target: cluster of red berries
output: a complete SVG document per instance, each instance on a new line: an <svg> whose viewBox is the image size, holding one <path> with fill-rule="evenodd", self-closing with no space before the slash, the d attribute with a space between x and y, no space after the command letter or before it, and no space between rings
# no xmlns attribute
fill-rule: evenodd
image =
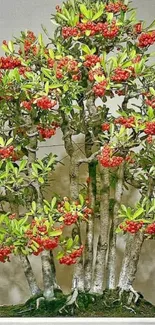
<svg viewBox="0 0 155 325"><path fill-rule="evenodd" d="M32 101L25 101L21 102L20 106L28 110L29 111L33 110L32 109Z"/></svg>
<svg viewBox="0 0 155 325"><path fill-rule="evenodd" d="M133 128L135 125L135 117L131 117L127 118L121 116L121 117L115 119L114 123L117 124L123 125L125 128Z"/></svg>
<svg viewBox="0 0 155 325"><path fill-rule="evenodd" d="M152 135L149 135L146 140L148 144L151 144L153 142L153 138Z"/></svg>
<svg viewBox="0 0 155 325"><path fill-rule="evenodd" d="M78 249L73 251L72 253L62 257L62 258L59 259L59 263L62 264L68 265L72 265L76 263L76 258L80 257L82 254L83 250L83 246L82 246Z"/></svg>
<svg viewBox="0 0 155 325"><path fill-rule="evenodd" d="M90 36L101 34L106 38L108 39L112 39L116 37L117 36L119 31L119 27L116 25L116 21L112 21L112 23L110 24L106 22L104 23L101 22L95 23L91 21L89 21L85 23L78 23L76 27L63 27L62 30L62 35L64 38L75 37L79 37L83 35L88 31L90 32Z"/></svg>
<svg viewBox="0 0 155 325"><path fill-rule="evenodd" d="M104 26L102 34L105 38L112 39L116 37L118 35L119 31L119 27L117 26L115 21L113 21L110 26L108 23L104 23Z"/></svg>
<svg viewBox="0 0 155 325"><path fill-rule="evenodd" d="M85 58L84 66L88 67L87 68L95 66L97 63L100 63L100 57L97 55L86 55Z"/></svg>
<svg viewBox="0 0 155 325"><path fill-rule="evenodd" d="M133 26L133 28L135 33L137 34L141 34L142 30L142 23L140 22L136 24Z"/></svg>
<svg viewBox="0 0 155 325"><path fill-rule="evenodd" d="M20 75L23 75L25 77L26 76L25 73L31 71L30 67L23 67L25 66L21 67L18 69Z"/></svg>
<svg viewBox="0 0 155 325"><path fill-rule="evenodd" d="M146 128L144 130L145 133L151 135L155 135L155 122L146 122Z"/></svg>
<svg viewBox="0 0 155 325"><path fill-rule="evenodd" d="M7 247L1 247L0 250L0 262L5 263L7 261L9 261L9 256L11 253L11 248L6 246Z"/></svg>
<svg viewBox="0 0 155 325"><path fill-rule="evenodd" d="M147 99L146 102L147 105L150 106L154 109L155 109L155 98L151 99Z"/></svg>
<svg viewBox="0 0 155 325"><path fill-rule="evenodd" d="M155 223L148 225L145 231L146 233L151 235L154 234L155 234Z"/></svg>
<svg viewBox="0 0 155 325"><path fill-rule="evenodd" d="M47 63L49 68L53 68L55 61L54 59L50 58L48 58Z"/></svg>
<svg viewBox="0 0 155 325"><path fill-rule="evenodd" d="M76 27L63 27L62 30L62 36L66 39L72 37L77 37L79 34L78 28Z"/></svg>
<svg viewBox="0 0 155 325"><path fill-rule="evenodd" d="M58 247L59 242L59 238L57 237L56 237L52 239L48 238L43 240L43 245L44 249L49 250L51 250L57 247Z"/></svg>
<svg viewBox="0 0 155 325"><path fill-rule="evenodd" d="M37 99L36 103L38 107L44 110L52 109L53 107L57 105L57 104L56 100L52 100L46 96L42 96L44 97Z"/></svg>
<svg viewBox="0 0 155 325"><path fill-rule="evenodd" d="M128 7L121 2L119 1L114 3L112 2L110 2L110 3L106 5L105 9L107 10L105 11L116 13L120 12L121 10L125 12L128 10Z"/></svg>
<svg viewBox="0 0 155 325"><path fill-rule="evenodd" d="M94 211L90 208L86 207L83 209L84 217L85 219L89 219L88 218L93 212ZM86 203L88 203L89 205L90 201L86 199Z"/></svg>
<svg viewBox="0 0 155 325"><path fill-rule="evenodd" d="M102 81L99 83L93 86L93 91L95 95L96 96L100 97L104 96L106 91L107 81L105 80L103 81Z"/></svg>
<svg viewBox="0 0 155 325"><path fill-rule="evenodd" d="M123 157L119 156L115 156L113 155L112 157L113 151L108 145L105 145L102 150L102 151L101 155L97 156L98 159L101 165L105 167L116 167L120 166L123 161L124 161Z"/></svg>
<svg viewBox="0 0 155 325"><path fill-rule="evenodd" d="M12 157L14 151L14 147L13 146L10 146L6 147L0 148L0 159L5 159L11 157Z"/></svg>
<svg viewBox="0 0 155 325"><path fill-rule="evenodd" d="M65 212L64 219L64 224L67 226L69 226L77 222L78 216L77 214L71 212L67 212L66 214Z"/></svg>
<svg viewBox="0 0 155 325"><path fill-rule="evenodd" d="M142 56L138 54L135 58L132 59L132 63L139 63L141 61L142 57ZM130 68L134 69L132 68L134 67L129 67L130 71L132 69Z"/></svg>
<svg viewBox="0 0 155 325"><path fill-rule="evenodd" d="M138 41L138 45L139 47L144 48L154 44L155 42L155 31L150 31L152 32L144 33L143 33L139 36Z"/></svg>
<svg viewBox="0 0 155 325"><path fill-rule="evenodd" d="M134 234L138 232L142 227L143 225L143 221L129 221L129 220L124 223L127 225L123 226L125 225L120 225L120 229L121 229L125 232L130 232L128 233Z"/></svg>
<svg viewBox="0 0 155 325"><path fill-rule="evenodd" d="M61 12L62 10L60 6L58 4L55 9L56 9L57 12Z"/></svg>
<svg viewBox="0 0 155 325"><path fill-rule="evenodd" d="M72 79L75 80L73 81L80 80L81 77L79 68L78 67L78 63L77 61L66 56L67 57L62 58L57 64L56 75L57 79L60 79L64 77L64 74L69 73L72 75Z"/></svg>
<svg viewBox="0 0 155 325"><path fill-rule="evenodd" d="M17 67L21 67L21 62L18 58L14 58L9 56L7 57L0 57L0 69L4 69L2 70L9 69L13 69Z"/></svg>
<svg viewBox="0 0 155 325"><path fill-rule="evenodd" d="M134 153L130 154L129 154L125 157L125 161L131 164L133 164L135 162L135 158L134 160L133 157Z"/></svg>
<svg viewBox="0 0 155 325"><path fill-rule="evenodd" d="M110 124L108 123L104 123L101 125L102 131L109 131L110 129Z"/></svg>
<svg viewBox="0 0 155 325"><path fill-rule="evenodd" d="M49 138L50 138L56 134L56 128L44 128L40 126L37 127L39 134L43 137L41 138L46 138L44 139Z"/></svg>
<svg viewBox="0 0 155 325"><path fill-rule="evenodd" d="M95 76L103 76L104 75L102 69L100 68L95 68L94 70L90 70L88 74L88 77L89 81L93 82L95 80Z"/></svg>
<svg viewBox="0 0 155 325"><path fill-rule="evenodd" d="M117 82L121 82L125 81L129 79L131 75L131 71L130 73L129 69L126 69L118 68L114 70L114 73L112 77L111 76L111 80Z"/></svg>
<svg viewBox="0 0 155 325"><path fill-rule="evenodd" d="M37 47L35 46L37 45L33 45L36 40L36 37L32 31L28 31L27 34L26 38L24 40L24 50L26 54L30 52L31 50L34 55L36 54Z"/></svg>
<svg viewBox="0 0 155 325"><path fill-rule="evenodd" d="M116 90L115 93L119 96L124 96L125 94L125 90Z"/></svg>

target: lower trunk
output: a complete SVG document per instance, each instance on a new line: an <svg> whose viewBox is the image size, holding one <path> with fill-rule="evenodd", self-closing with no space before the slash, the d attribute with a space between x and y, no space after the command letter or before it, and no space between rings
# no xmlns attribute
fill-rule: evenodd
<svg viewBox="0 0 155 325"><path fill-rule="evenodd" d="M96 293L100 293L101 294L103 292L105 276L106 274L106 259L108 246L109 230L109 170L106 168L100 167L101 183L101 192L100 213L100 231L98 244L97 249L97 251L95 269L93 282L92 291Z"/></svg>
<svg viewBox="0 0 155 325"><path fill-rule="evenodd" d="M116 288L116 240L117 236L116 234L116 230L118 226L118 212L120 207L122 195L123 185L124 168L123 164L119 167L118 174L118 178L115 191L115 202L113 211L113 215L110 233L109 242L108 264L107 269L107 288L112 290Z"/></svg>
<svg viewBox="0 0 155 325"><path fill-rule="evenodd" d="M121 292L124 291L130 291L130 288L132 285L136 275L138 263L142 246L144 239L144 234L141 232L139 232L133 236L131 235L129 235L126 245L126 247L123 261L122 268L120 275L118 287L120 288Z"/></svg>
<svg viewBox="0 0 155 325"><path fill-rule="evenodd" d="M70 195L71 199L75 201L78 200L79 194L79 167L77 163L77 156L76 152L73 151L70 157ZM75 266L74 271L73 279L72 283L73 283L72 287L74 288L76 283L76 286L79 291L84 291L84 277L83 260L83 256L81 256ZM79 234L80 245L81 243L80 227L78 228Z"/></svg>
<svg viewBox="0 0 155 325"><path fill-rule="evenodd" d="M93 211L93 213L89 218L88 222L86 226L86 234L85 251L85 255L84 274L84 281L85 291L89 291L91 287L92 283L93 273L93 250L94 230L94 213L96 197L96 163L90 163L89 166L89 176L90 180L88 186L88 192L90 204L90 206Z"/></svg>
<svg viewBox="0 0 155 325"><path fill-rule="evenodd" d="M30 262L27 256L21 254L20 257L20 258L25 275L30 289L30 291L32 295L33 296L37 295L41 293L41 291L38 286L36 280L36 279L33 272Z"/></svg>
<svg viewBox="0 0 155 325"><path fill-rule="evenodd" d="M44 290L43 294L46 299L50 301L51 300L54 298L54 276L52 272L51 261L50 251L48 251L44 250L41 254L42 266L43 280L44 286Z"/></svg>

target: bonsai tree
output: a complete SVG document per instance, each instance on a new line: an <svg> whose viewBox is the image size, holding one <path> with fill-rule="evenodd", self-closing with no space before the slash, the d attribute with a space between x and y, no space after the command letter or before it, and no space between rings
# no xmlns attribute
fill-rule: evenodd
<svg viewBox="0 0 155 325"><path fill-rule="evenodd" d="M47 42L41 34L37 36L31 31L21 32L20 36L9 42L4 41L2 47L6 55L0 58L0 109L1 118L0 159L1 212L0 221L0 262L10 261L12 254L19 255L32 295L41 294L29 260L31 254L41 256L44 287L43 297L48 300L54 300L55 290L59 288L56 281L53 250L58 247L58 259L61 264L74 265L72 292L71 299L66 304L73 304L76 300L79 292L102 295L105 287L110 291L117 288L121 299L122 293L127 292L128 303L138 300L139 295L133 288L139 258L144 240L154 238L155 232L154 212L155 208L154 192L155 176L154 152L155 118L155 87L154 83L155 69L150 59L153 55L150 50L150 46L155 43L154 21L148 28L143 21L137 21L135 11L127 1L115 1L67 0L61 7L57 6L55 15L52 15L52 21L57 25L53 39L42 25ZM55 136L58 128L61 129L66 152L69 157L69 197L60 198L59 194L51 196L51 201L46 200L45 189L48 185L48 177L59 163L57 157L51 153L41 159L37 158L38 143ZM116 281L116 240L121 232L127 242L118 283ZM140 195L134 207L126 206L122 203L122 196L125 190L130 188L138 190ZM83 157L79 159L74 143L75 135L82 135L86 152ZM82 163L87 165L87 177L85 185L80 187L79 180ZM70 237L64 237L63 232L64 226L70 226ZM99 233L96 245L95 228L96 222L99 226ZM85 238L82 242L81 231L85 226Z"/></svg>

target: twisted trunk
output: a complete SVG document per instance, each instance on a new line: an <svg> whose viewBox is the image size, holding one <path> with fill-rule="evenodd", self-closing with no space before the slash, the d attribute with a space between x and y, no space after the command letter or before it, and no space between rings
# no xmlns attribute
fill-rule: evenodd
<svg viewBox="0 0 155 325"><path fill-rule="evenodd" d="M119 167L118 174L118 178L115 190L115 201L112 218L110 233L109 240L109 250L108 255L107 274L107 288L110 289L115 289L116 285L116 239L117 237L116 230L118 226L118 213L120 206L123 190L124 167L124 165L123 164Z"/></svg>
<svg viewBox="0 0 155 325"><path fill-rule="evenodd" d="M91 289L92 292L102 294L103 292L104 283L106 271L106 261L108 245L109 235L109 191L110 187L109 176L109 171L108 169L101 166L100 165L101 186L101 192L100 213L100 230L97 251L95 269L93 282L92 291Z"/></svg>

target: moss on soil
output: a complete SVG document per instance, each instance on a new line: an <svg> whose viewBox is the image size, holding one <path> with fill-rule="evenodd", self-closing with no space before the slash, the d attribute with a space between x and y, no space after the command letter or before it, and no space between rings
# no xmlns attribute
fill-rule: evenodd
<svg viewBox="0 0 155 325"><path fill-rule="evenodd" d="M36 309L36 297L31 298L24 304L17 305L11 306L0 306L0 317L155 317L155 306L148 302L143 298L141 297L137 303L130 306L130 310L126 303L126 299L125 295L121 303L118 297L118 291L105 291L102 296L80 293L77 299L77 305L67 307L60 312L61 307L63 307L66 301L66 297L60 291L56 291L56 300L49 302L44 300L40 302L39 309Z"/></svg>

